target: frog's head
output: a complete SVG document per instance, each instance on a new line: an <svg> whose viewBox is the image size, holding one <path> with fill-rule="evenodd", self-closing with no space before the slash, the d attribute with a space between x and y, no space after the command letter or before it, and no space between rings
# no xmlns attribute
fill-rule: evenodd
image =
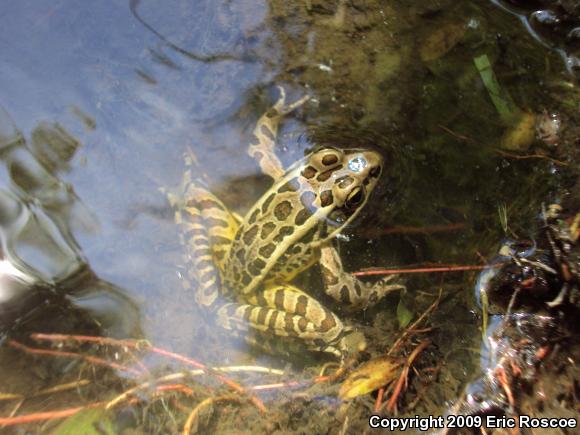
<svg viewBox="0 0 580 435"><path fill-rule="evenodd" d="M383 158L378 152L364 149L346 149L324 148L311 154L304 164L301 173L318 197L315 205L319 210L319 216L326 220L330 228L342 227L352 220L365 205L381 174L383 166Z"/></svg>

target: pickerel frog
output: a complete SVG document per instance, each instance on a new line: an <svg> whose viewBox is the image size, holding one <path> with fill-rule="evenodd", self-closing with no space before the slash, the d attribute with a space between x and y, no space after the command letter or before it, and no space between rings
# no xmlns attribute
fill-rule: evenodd
<svg viewBox="0 0 580 435"><path fill-rule="evenodd" d="M377 302L389 291L404 288L397 284L387 284L386 279L370 286L342 270L341 260L331 242L357 215L365 205L381 174L384 161L379 153L371 150L323 148L311 153L284 171L280 162L274 153L275 139L280 118L304 102L306 98L286 106L284 91L280 88L281 98L258 122L254 130L255 142L249 146L249 154L257 160L262 170L274 179L274 184L254 205L243 219L230 212L223 203L206 189L191 181L191 174L187 173L185 179L184 204L175 216L182 229L182 240L187 251L190 278L196 281L196 302L215 314L217 323L227 329L245 337L247 341L264 349L300 347L330 353L342 359L365 348L366 343L363 335L344 325L336 315L307 293L290 284L295 276L319 261L327 294L339 302L361 309Z"/></svg>

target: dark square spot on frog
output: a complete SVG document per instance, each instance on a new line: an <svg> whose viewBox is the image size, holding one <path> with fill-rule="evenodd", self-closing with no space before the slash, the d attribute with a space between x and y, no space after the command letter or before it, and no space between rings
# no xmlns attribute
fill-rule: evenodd
<svg viewBox="0 0 580 435"><path fill-rule="evenodd" d="M260 235L261 239L265 239L273 232L276 227L276 225L274 223L270 222L266 223L262 226L262 227Z"/></svg>
<svg viewBox="0 0 580 435"><path fill-rule="evenodd" d="M302 176L308 179L310 179L314 177L316 175L317 171L314 167L310 166L307 166L302 172Z"/></svg>
<svg viewBox="0 0 580 435"><path fill-rule="evenodd" d="M267 258L268 258L272 255L275 250L276 246L274 243L269 243L259 249L259 253L262 257Z"/></svg>
<svg viewBox="0 0 580 435"><path fill-rule="evenodd" d="M213 270L207 270L203 273L201 275L199 278L200 282L204 283L208 283L212 278L215 278L215 273L216 271L212 269Z"/></svg>
<svg viewBox="0 0 580 435"><path fill-rule="evenodd" d="M206 237L207 233L208 232L204 229L200 228L194 228L187 231L185 233L185 238L187 239L191 239L197 236L199 236Z"/></svg>
<svg viewBox="0 0 580 435"><path fill-rule="evenodd" d="M241 248L236 251L235 255L240 262L243 263L244 263L245 259L245 249Z"/></svg>
<svg viewBox="0 0 580 435"><path fill-rule="evenodd" d="M341 288L340 293L340 298L341 302L346 303L350 303L350 299L348 287L345 285Z"/></svg>
<svg viewBox="0 0 580 435"><path fill-rule="evenodd" d="M304 244L308 244L312 242L313 241L315 236L317 233L318 229L317 227L313 227L301 238L300 243Z"/></svg>
<svg viewBox="0 0 580 435"><path fill-rule="evenodd" d="M255 223L256 220L258 215L259 215L260 211L257 207L252 213L248 220L248 223L251 224Z"/></svg>
<svg viewBox="0 0 580 435"><path fill-rule="evenodd" d="M276 205L274 209L274 214L276 218L280 221L284 221L289 217L292 212L292 204L288 201L282 201L282 202Z"/></svg>
<svg viewBox="0 0 580 435"><path fill-rule="evenodd" d="M184 213L181 213L181 216L184 222L195 224L199 224L200 223L201 215L200 217L198 210L194 213L191 212L186 210Z"/></svg>
<svg viewBox="0 0 580 435"><path fill-rule="evenodd" d="M251 303L258 305L258 306L267 307L268 305L268 303L265 297L264 296L263 292L258 292L256 295L256 301Z"/></svg>
<svg viewBox="0 0 580 435"><path fill-rule="evenodd" d="M334 172L339 170L342 169L343 166L342 165L338 165L338 166L325 172L324 172L317 177L317 180L323 182L329 179Z"/></svg>
<svg viewBox="0 0 580 435"><path fill-rule="evenodd" d="M207 269L211 269L215 267L215 266L212 260L210 259L204 259L197 262L196 266L199 271L203 271Z"/></svg>
<svg viewBox="0 0 580 435"><path fill-rule="evenodd" d="M300 316L304 316L306 313L307 306L308 304L308 300L306 296L302 295L300 295L297 299L297 300L294 312Z"/></svg>
<svg viewBox="0 0 580 435"><path fill-rule="evenodd" d="M276 291L274 302L275 306L278 310L284 311L285 310L284 306L285 292L283 289L278 289L280 290Z"/></svg>
<svg viewBox="0 0 580 435"><path fill-rule="evenodd" d="M246 245L250 245L254 240L259 230L259 229L258 225L253 225L252 227L243 234L243 240Z"/></svg>
<svg viewBox="0 0 580 435"><path fill-rule="evenodd" d="M280 242L286 237L294 233L294 228L289 226L283 226L273 240L275 242Z"/></svg>
<svg viewBox="0 0 580 435"><path fill-rule="evenodd" d="M327 285L332 286L338 284L339 280L339 279L332 270L325 266L325 265L321 264L321 269L323 277L324 280Z"/></svg>
<svg viewBox="0 0 580 435"><path fill-rule="evenodd" d="M210 239L211 241L212 246L215 245L227 245L231 243L231 240L225 237L218 235L212 235Z"/></svg>
<svg viewBox="0 0 580 435"><path fill-rule="evenodd" d="M250 306L248 306L244 309L243 318L245 321L249 321L251 317L252 312L254 307Z"/></svg>
<svg viewBox="0 0 580 435"><path fill-rule="evenodd" d="M221 227L226 228L228 227L228 223L225 220L213 218L212 219L211 217L206 219L206 223L210 228L213 227Z"/></svg>
<svg viewBox="0 0 580 435"><path fill-rule="evenodd" d="M329 179L334 171L333 170L329 170L327 171L322 173L317 177L317 181L323 182Z"/></svg>
<svg viewBox="0 0 580 435"><path fill-rule="evenodd" d="M320 232L319 232L321 240L322 239L324 239L328 237L328 226L327 222L322 222L320 225Z"/></svg>
<svg viewBox="0 0 580 435"><path fill-rule="evenodd" d="M250 284L252 280L252 277L245 271L244 270L242 277L242 284L246 286Z"/></svg>
<svg viewBox="0 0 580 435"><path fill-rule="evenodd" d="M275 193L272 193L264 202L262 205L261 210L262 208L262 213L266 213L266 212L269 208L275 196Z"/></svg>
<svg viewBox="0 0 580 435"><path fill-rule="evenodd" d="M338 158L336 155L332 154L331 154L323 157L322 162L325 166L329 166L334 164L338 162Z"/></svg>
<svg viewBox="0 0 580 435"><path fill-rule="evenodd" d="M330 330L336 326L336 322L332 314L328 313L324 320L321 322L320 329L321 332L326 332Z"/></svg>
<svg viewBox="0 0 580 435"><path fill-rule="evenodd" d="M291 313L286 313L284 320L285 320L285 326L284 328L286 332L290 334L295 335L294 324L294 317Z"/></svg>
<svg viewBox="0 0 580 435"><path fill-rule="evenodd" d="M300 253L302 251L302 247L298 244L297 244L292 247L293 248L288 249L288 253L295 255Z"/></svg>
<svg viewBox="0 0 580 435"><path fill-rule="evenodd" d="M192 242L195 246L197 248L205 247L209 247L209 242L207 238L203 237L193 238Z"/></svg>
<svg viewBox="0 0 580 435"><path fill-rule="evenodd" d="M248 266L248 270L252 273L252 275L256 276L260 275L263 269L266 265L266 264L262 259L258 258L257 258Z"/></svg>
<svg viewBox="0 0 580 435"><path fill-rule="evenodd" d="M276 323L279 312L280 311L275 311L273 310L268 323L268 329L274 331L276 328Z"/></svg>
<svg viewBox="0 0 580 435"><path fill-rule="evenodd" d="M268 126L264 124L262 124L260 128L260 132L270 140L273 141L275 140L275 136L274 135Z"/></svg>
<svg viewBox="0 0 580 435"><path fill-rule="evenodd" d="M188 207L199 209L199 210L213 208L221 208L218 202L214 200L210 199L204 199L200 200L196 198L192 198L192 199L187 200L185 206Z"/></svg>
<svg viewBox="0 0 580 435"><path fill-rule="evenodd" d="M299 226L303 225L311 215L311 213L308 209L304 208L297 213L295 220L295 224Z"/></svg>
<svg viewBox="0 0 580 435"><path fill-rule="evenodd" d="M267 313L268 315L269 310L268 308L262 307L258 313L258 316L256 322L257 323L261 325L265 325L266 323Z"/></svg>
<svg viewBox="0 0 580 435"><path fill-rule="evenodd" d="M308 324L308 321L304 318L300 318L297 325L300 332L305 332L307 328Z"/></svg>
<svg viewBox="0 0 580 435"><path fill-rule="evenodd" d="M298 191L300 187L300 184L297 176L284 184L278 189L278 193L281 193Z"/></svg>
<svg viewBox="0 0 580 435"><path fill-rule="evenodd" d="M331 190L326 190L321 193L320 198L322 207L326 207L332 204L333 202L333 195Z"/></svg>
<svg viewBox="0 0 580 435"><path fill-rule="evenodd" d="M216 201L212 199L204 199L199 201L199 208L203 210L206 209L216 208L223 209L223 207Z"/></svg>

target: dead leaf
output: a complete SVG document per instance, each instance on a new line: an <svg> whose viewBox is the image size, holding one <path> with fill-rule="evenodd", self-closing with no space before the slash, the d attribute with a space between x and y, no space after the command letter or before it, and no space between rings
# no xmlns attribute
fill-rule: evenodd
<svg viewBox="0 0 580 435"><path fill-rule="evenodd" d="M388 356L384 356L372 360L362 365L352 372L343 383L339 391L339 397L344 400L348 400L363 395L367 394L389 384L396 379L398 372L401 367L399 360Z"/></svg>
<svg viewBox="0 0 580 435"><path fill-rule="evenodd" d="M462 40L466 30L465 24L459 23L449 23L431 33L424 41L420 49L420 55L423 62L427 62L438 59L452 49L456 44Z"/></svg>

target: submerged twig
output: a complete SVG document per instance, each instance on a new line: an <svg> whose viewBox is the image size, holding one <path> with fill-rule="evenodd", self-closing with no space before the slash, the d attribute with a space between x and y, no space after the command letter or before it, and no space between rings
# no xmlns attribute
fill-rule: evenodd
<svg viewBox="0 0 580 435"><path fill-rule="evenodd" d="M184 379L188 377L199 376L205 374L207 371L200 369L192 370L184 372L174 373L157 378L153 380L142 383L125 391L111 400L106 405L106 409L110 409L126 399L133 394L139 391L147 389L157 384L172 381ZM270 370L257 366L243 366L233 367L214 368L213 371L251 371L265 373L284 374L284 371L276 371ZM254 387L247 387L248 391Z"/></svg>
<svg viewBox="0 0 580 435"><path fill-rule="evenodd" d="M213 404L218 402L229 401L240 402L242 398L230 394L216 397L211 397L204 400L195 406L189 415L183 428L183 435L189 435L192 427L202 409L203 409Z"/></svg>
<svg viewBox="0 0 580 435"><path fill-rule="evenodd" d="M0 426L10 426L20 424L42 421L57 419L68 417L86 409L100 407L104 405L104 402L96 402L83 406L55 411L42 412L18 416L2 418L0 416Z"/></svg>
<svg viewBox="0 0 580 435"><path fill-rule="evenodd" d="M498 267L501 265L447 265L445 266L434 267L414 268L384 269L372 269L355 272L352 275L359 276L387 275L400 274L425 273L453 272L466 271L481 270L492 267Z"/></svg>
<svg viewBox="0 0 580 435"><path fill-rule="evenodd" d="M104 344L108 344L132 348L141 349L145 348L146 350L168 357L199 369L212 376L239 393L244 394L245 390L240 384L216 372L210 368L192 358L188 357L160 348L152 346L147 341L129 340L119 340L103 337L59 334L43 334L37 333L30 336L37 340L43 340L60 342L69 340L73 340L81 342L90 342ZM262 401L253 395L250 399L255 406L263 412L265 412L266 408ZM127 371L131 371L139 373L135 370L115 364ZM46 351L50 353L55 351Z"/></svg>
<svg viewBox="0 0 580 435"><path fill-rule="evenodd" d="M438 305L442 294L442 290L440 289L439 293L436 300L423 312L416 321L411 324L395 342L391 347L387 353L388 356L395 352L403 341L407 336L415 331L415 327L419 325L429 314L433 312Z"/></svg>
<svg viewBox="0 0 580 435"><path fill-rule="evenodd" d="M542 159L547 160L557 165L567 167L571 164L550 157L542 154L525 154L521 155L510 153L497 149L496 148L495 152L500 155L504 157L518 160L533 159Z"/></svg>
<svg viewBox="0 0 580 435"><path fill-rule="evenodd" d="M425 226L418 227L412 226L399 226L383 228L371 228L363 232L363 234L368 237L372 236L375 237L380 235L395 234L430 234L444 232L451 232L465 229L466 225L465 223L459 222L459 223Z"/></svg>
<svg viewBox="0 0 580 435"><path fill-rule="evenodd" d="M14 340L9 340L8 345L15 348L30 354L66 357L76 359L81 359L96 365L107 366L114 369L131 373L138 376L142 373L134 369L126 367L117 363L106 360L102 358L66 351L61 351L46 349L32 348Z"/></svg>
<svg viewBox="0 0 580 435"><path fill-rule="evenodd" d="M411 366L414 361L419 354L430 344L430 340L424 340L415 348L408 358L403 369L399 378L393 390L393 392L387 404L387 410L391 412L393 411L397 401L403 389L406 389L408 378L408 374Z"/></svg>

